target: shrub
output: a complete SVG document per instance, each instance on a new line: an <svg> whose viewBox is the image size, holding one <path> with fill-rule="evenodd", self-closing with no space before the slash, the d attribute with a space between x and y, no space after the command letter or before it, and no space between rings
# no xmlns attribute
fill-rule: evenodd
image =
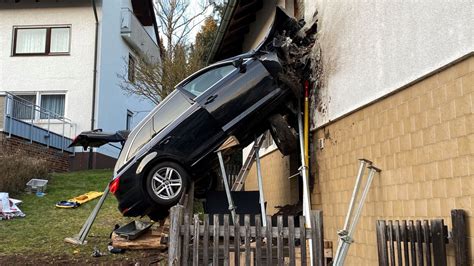
<svg viewBox="0 0 474 266"><path fill-rule="evenodd" d="M26 152L18 151L13 153L0 153L0 192L7 192L11 193L24 190L28 181L33 178L48 179L49 177L49 164L46 160L29 156Z"/></svg>

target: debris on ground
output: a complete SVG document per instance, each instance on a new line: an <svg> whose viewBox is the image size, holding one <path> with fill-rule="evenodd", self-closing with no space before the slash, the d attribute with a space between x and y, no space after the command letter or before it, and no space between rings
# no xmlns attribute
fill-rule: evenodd
<svg viewBox="0 0 474 266"><path fill-rule="evenodd" d="M0 220L9 220L13 218L21 217L25 217L26 216L18 207L16 203L21 203L21 201L17 200L13 200L9 198L9 194L5 192L0 192Z"/></svg>
<svg viewBox="0 0 474 266"><path fill-rule="evenodd" d="M159 224L161 225L153 224L147 231L146 229L144 233L133 239L125 236L125 237L120 236L115 229L111 236L112 242L112 247L116 249L141 250L151 249L158 250L167 250L167 240L169 229L169 222L167 218L166 222Z"/></svg>
<svg viewBox="0 0 474 266"><path fill-rule="evenodd" d="M68 200L57 202L55 206L59 208L76 208L87 202L102 196L103 192L91 191L90 192L83 194Z"/></svg>

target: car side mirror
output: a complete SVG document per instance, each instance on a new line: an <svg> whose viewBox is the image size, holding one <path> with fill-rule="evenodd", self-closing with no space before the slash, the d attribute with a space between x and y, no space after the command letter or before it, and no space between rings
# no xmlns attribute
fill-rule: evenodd
<svg viewBox="0 0 474 266"><path fill-rule="evenodd" d="M239 72L241 73L245 73L247 69L246 66L246 64L244 64L243 59L244 58L241 58L234 60L232 63L233 66L237 68L239 68Z"/></svg>

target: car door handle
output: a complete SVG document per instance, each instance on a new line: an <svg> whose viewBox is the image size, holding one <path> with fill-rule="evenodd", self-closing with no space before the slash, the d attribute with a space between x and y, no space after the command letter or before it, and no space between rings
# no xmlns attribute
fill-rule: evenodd
<svg viewBox="0 0 474 266"><path fill-rule="evenodd" d="M219 95L213 95L209 97L206 99L205 105L210 103L214 101L218 96Z"/></svg>

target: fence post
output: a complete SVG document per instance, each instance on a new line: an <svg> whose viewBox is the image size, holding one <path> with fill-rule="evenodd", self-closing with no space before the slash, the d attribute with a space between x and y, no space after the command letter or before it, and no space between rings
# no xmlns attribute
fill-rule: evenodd
<svg viewBox="0 0 474 266"><path fill-rule="evenodd" d="M436 220L431 220L431 224L432 244L434 252L434 265L436 266L440 265L441 266L445 266L447 265L446 256L446 248L445 244L446 236L444 230L444 223L442 219L434 219ZM422 261L419 262L422 263Z"/></svg>
<svg viewBox="0 0 474 266"><path fill-rule="evenodd" d="M168 261L168 265L181 265L181 252L180 248L181 244L180 229L182 223L184 208L183 206L178 204L171 208L170 215L170 232L169 236L170 240L169 242Z"/></svg>
<svg viewBox="0 0 474 266"><path fill-rule="evenodd" d="M314 252L313 257L313 265L321 266L325 266L324 259L324 246L323 223L323 212L320 210L311 211L311 229L313 252Z"/></svg>
<svg viewBox="0 0 474 266"><path fill-rule="evenodd" d="M458 266L464 265L468 265L468 260L467 239L466 224L465 211L461 209L451 209L452 226L453 240L455 252L455 264Z"/></svg>

